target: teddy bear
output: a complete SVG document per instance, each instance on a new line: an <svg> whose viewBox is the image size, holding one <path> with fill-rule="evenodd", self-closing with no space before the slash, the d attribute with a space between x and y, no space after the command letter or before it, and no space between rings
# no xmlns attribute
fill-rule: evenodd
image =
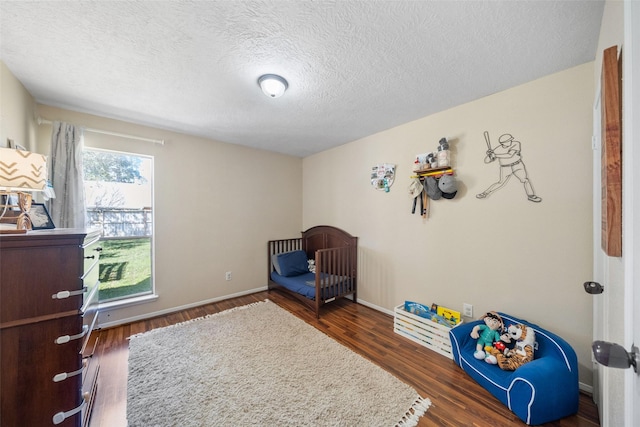
<svg viewBox="0 0 640 427"><path fill-rule="evenodd" d="M535 332L531 327L521 324L509 325L506 334L511 340L515 341L515 348L504 350L504 353L497 349L490 350L490 355L495 358L499 367L504 370L514 370L533 359L534 355L534 349L536 345L535 338Z"/></svg>

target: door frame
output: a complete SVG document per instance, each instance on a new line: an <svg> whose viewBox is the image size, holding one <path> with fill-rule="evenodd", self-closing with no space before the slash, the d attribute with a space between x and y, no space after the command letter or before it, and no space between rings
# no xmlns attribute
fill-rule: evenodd
<svg viewBox="0 0 640 427"><path fill-rule="evenodd" d="M622 91L623 109L623 228L624 286L625 303L624 312L624 346L628 351L632 345L640 346L640 325L640 307L640 226L640 197L633 197L640 188L640 146L638 142L640 135L640 120L636 117L640 112L640 41L640 3L633 1L624 1L624 24L623 87ZM625 426L640 426L640 375L627 368L624 381Z"/></svg>
<svg viewBox="0 0 640 427"><path fill-rule="evenodd" d="M594 220L593 233L593 280L605 285L609 283L607 272L607 260L601 248L601 228L598 219L601 218L602 212L600 200L601 196L601 149L602 145L601 130L601 78L597 78L598 84L594 101L593 114L593 129L592 140L593 160L593 216ZM592 355L593 383L593 399L599 409L600 422L608 418L609 404L608 406L609 396L608 377L606 368L597 363ZM600 340L607 340L604 327L607 317L608 293L606 290L601 294L593 296L593 330L592 335L593 341Z"/></svg>
<svg viewBox="0 0 640 427"><path fill-rule="evenodd" d="M610 341L606 324L611 315L607 287L614 286L614 282L623 281L623 318L622 345L629 351L632 345L640 346L640 327L633 327L640 324L640 225L640 197L634 197L634 193L640 191L640 145L640 120L634 117L640 113L640 41L640 2L624 1L624 37L622 45L622 98L623 102L622 115L622 158L623 180L622 211L623 246L621 264L621 277L611 276L611 260L601 250L601 237L599 220L601 216L600 193L601 172L600 165L601 142L600 123L600 88L598 87L594 101L593 145L594 153L593 171L594 175L594 224L593 245L594 263L593 272L595 281L599 281L605 285L605 293L594 297L593 312L593 339ZM622 419L625 427L640 426L640 376L631 369L625 370L623 384L611 380L610 369L594 363L594 399L599 409L601 424L611 420L610 413L612 407L623 408ZM610 399L613 394L611 387L624 387L623 394L623 402L613 405Z"/></svg>

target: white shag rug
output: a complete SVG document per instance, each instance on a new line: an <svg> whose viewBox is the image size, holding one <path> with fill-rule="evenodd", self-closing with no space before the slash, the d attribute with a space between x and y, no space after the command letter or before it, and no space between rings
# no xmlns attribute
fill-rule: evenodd
<svg viewBox="0 0 640 427"><path fill-rule="evenodd" d="M129 427L166 426L367 426L415 426L432 402L419 396L416 391L370 361L350 350L269 300L265 300L180 324L154 330L130 337L127 409Z"/></svg>

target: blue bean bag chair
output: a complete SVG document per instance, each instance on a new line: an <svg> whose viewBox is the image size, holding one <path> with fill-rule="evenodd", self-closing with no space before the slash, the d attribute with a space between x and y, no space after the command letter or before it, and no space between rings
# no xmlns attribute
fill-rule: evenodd
<svg viewBox="0 0 640 427"><path fill-rule="evenodd" d="M577 413L579 401L578 366L576 354L570 345L563 339L554 334L526 321L500 312L506 327L511 324L524 324L534 329L538 348L534 352L534 359L512 371L505 370L474 357L476 339L471 338L470 334L473 327L484 322L480 320L461 324L449 331L454 361L478 383L498 399L523 421L530 425L537 425L553 421Z"/></svg>

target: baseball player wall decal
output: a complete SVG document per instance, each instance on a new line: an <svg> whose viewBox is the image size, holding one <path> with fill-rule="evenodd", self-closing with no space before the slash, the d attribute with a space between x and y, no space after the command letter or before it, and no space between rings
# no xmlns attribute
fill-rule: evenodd
<svg viewBox="0 0 640 427"><path fill-rule="evenodd" d="M523 162L521 152L521 143L515 140L511 134L504 134L499 137L499 145L492 149L488 131L484 131L484 135L487 146L486 156L483 161L487 164L492 162L498 159L500 175L499 181L492 184L484 191L476 195L477 199L484 199L507 184L507 183L514 174L523 185L527 196L528 200L537 203L543 201L540 197L536 195L532 184L528 176L525 165Z"/></svg>

